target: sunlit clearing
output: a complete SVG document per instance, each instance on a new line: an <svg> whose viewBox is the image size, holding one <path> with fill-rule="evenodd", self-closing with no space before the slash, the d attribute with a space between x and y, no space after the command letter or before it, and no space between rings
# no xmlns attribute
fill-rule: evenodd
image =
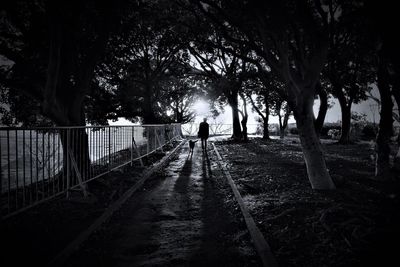
<svg viewBox="0 0 400 267"><path fill-rule="evenodd" d="M193 106L194 111L195 111L197 116L207 116L208 112L209 114L210 108L208 102L202 99L198 100Z"/></svg>

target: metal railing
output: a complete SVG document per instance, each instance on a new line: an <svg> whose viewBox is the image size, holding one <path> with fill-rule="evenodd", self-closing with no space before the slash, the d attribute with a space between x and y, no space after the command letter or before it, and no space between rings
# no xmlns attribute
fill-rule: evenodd
<svg viewBox="0 0 400 267"><path fill-rule="evenodd" d="M137 160L143 165L142 158L158 150L162 151L163 146L181 137L181 124L170 124L166 125L112 126L66 127L42 128L17 128L1 127L0 129L0 218L7 218L33 206L64 193L68 194L69 190L80 189L86 194L86 183L118 168Z"/></svg>
<svg viewBox="0 0 400 267"><path fill-rule="evenodd" d="M210 136L231 135L233 132L233 128L232 124L227 124L209 123L209 130ZM182 133L186 136L197 136L197 134L199 127L199 123L185 123L187 124L182 124ZM258 124L247 124L248 133L251 134L257 134L262 135L262 130L260 129Z"/></svg>

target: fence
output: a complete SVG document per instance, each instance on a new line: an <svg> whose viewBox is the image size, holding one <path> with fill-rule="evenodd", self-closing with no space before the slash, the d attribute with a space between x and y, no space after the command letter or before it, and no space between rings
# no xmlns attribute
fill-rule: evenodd
<svg viewBox="0 0 400 267"><path fill-rule="evenodd" d="M209 126L209 130L210 136L230 135L233 133L233 129L232 124L218 124L210 123ZM187 136L196 136L198 131L199 125L199 123L188 123L182 125L182 133ZM262 129L260 128L258 124L247 124L248 134L258 135L262 135Z"/></svg>
<svg viewBox="0 0 400 267"><path fill-rule="evenodd" d="M158 150L162 150L163 146L181 136L181 124L171 124L169 125L115 126L75 127L35 128L26 129L5 127L0 129L0 214L1 218L9 217L35 205L72 190L79 189L86 195L86 183L103 175L114 169L119 168L136 160L142 164L142 158Z"/></svg>

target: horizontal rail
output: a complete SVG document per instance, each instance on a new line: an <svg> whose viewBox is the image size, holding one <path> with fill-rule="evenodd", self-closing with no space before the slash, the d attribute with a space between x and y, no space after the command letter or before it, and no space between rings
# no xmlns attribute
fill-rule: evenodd
<svg viewBox="0 0 400 267"><path fill-rule="evenodd" d="M0 127L0 215L3 220L38 204L65 193L68 195L69 190L79 188L86 194L86 183L104 175L111 171L136 161L141 161L143 157L162 149L165 145L181 137L181 124L164 124L160 125L99 126L65 127L38 127L32 128Z"/></svg>
<svg viewBox="0 0 400 267"><path fill-rule="evenodd" d="M44 127L46 126L40 127L22 127L14 126L16 127L10 126L0 126L0 130L43 130L47 129L51 130L56 129L76 129L80 128L84 129L91 128L101 128L108 127L112 128L131 127L160 127L160 125L165 125L163 124L142 124L138 125L123 125L103 126L99 126L93 125L95 126L68 126ZM179 126L182 124L178 123L172 123L170 124L164 124L167 125L172 125Z"/></svg>
<svg viewBox="0 0 400 267"><path fill-rule="evenodd" d="M233 125L231 124L227 124L209 123L209 135L212 136L229 135L233 134ZM185 123L187 124L182 124L182 133L186 136L197 136L197 135L199 128L199 123ZM263 134L263 130L260 125L261 124L247 124L247 130L248 134L257 134L261 135Z"/></svg>

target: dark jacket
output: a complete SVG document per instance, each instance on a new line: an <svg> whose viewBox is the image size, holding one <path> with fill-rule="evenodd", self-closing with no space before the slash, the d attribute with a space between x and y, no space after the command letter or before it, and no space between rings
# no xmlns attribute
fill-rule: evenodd
<svg viewBox="0 0 400 267"><path fill-rule="evenodd" d="M209 124L206 122L201 122L199 128L198 137L203 139L207 139L209 136Z"/></svg>

